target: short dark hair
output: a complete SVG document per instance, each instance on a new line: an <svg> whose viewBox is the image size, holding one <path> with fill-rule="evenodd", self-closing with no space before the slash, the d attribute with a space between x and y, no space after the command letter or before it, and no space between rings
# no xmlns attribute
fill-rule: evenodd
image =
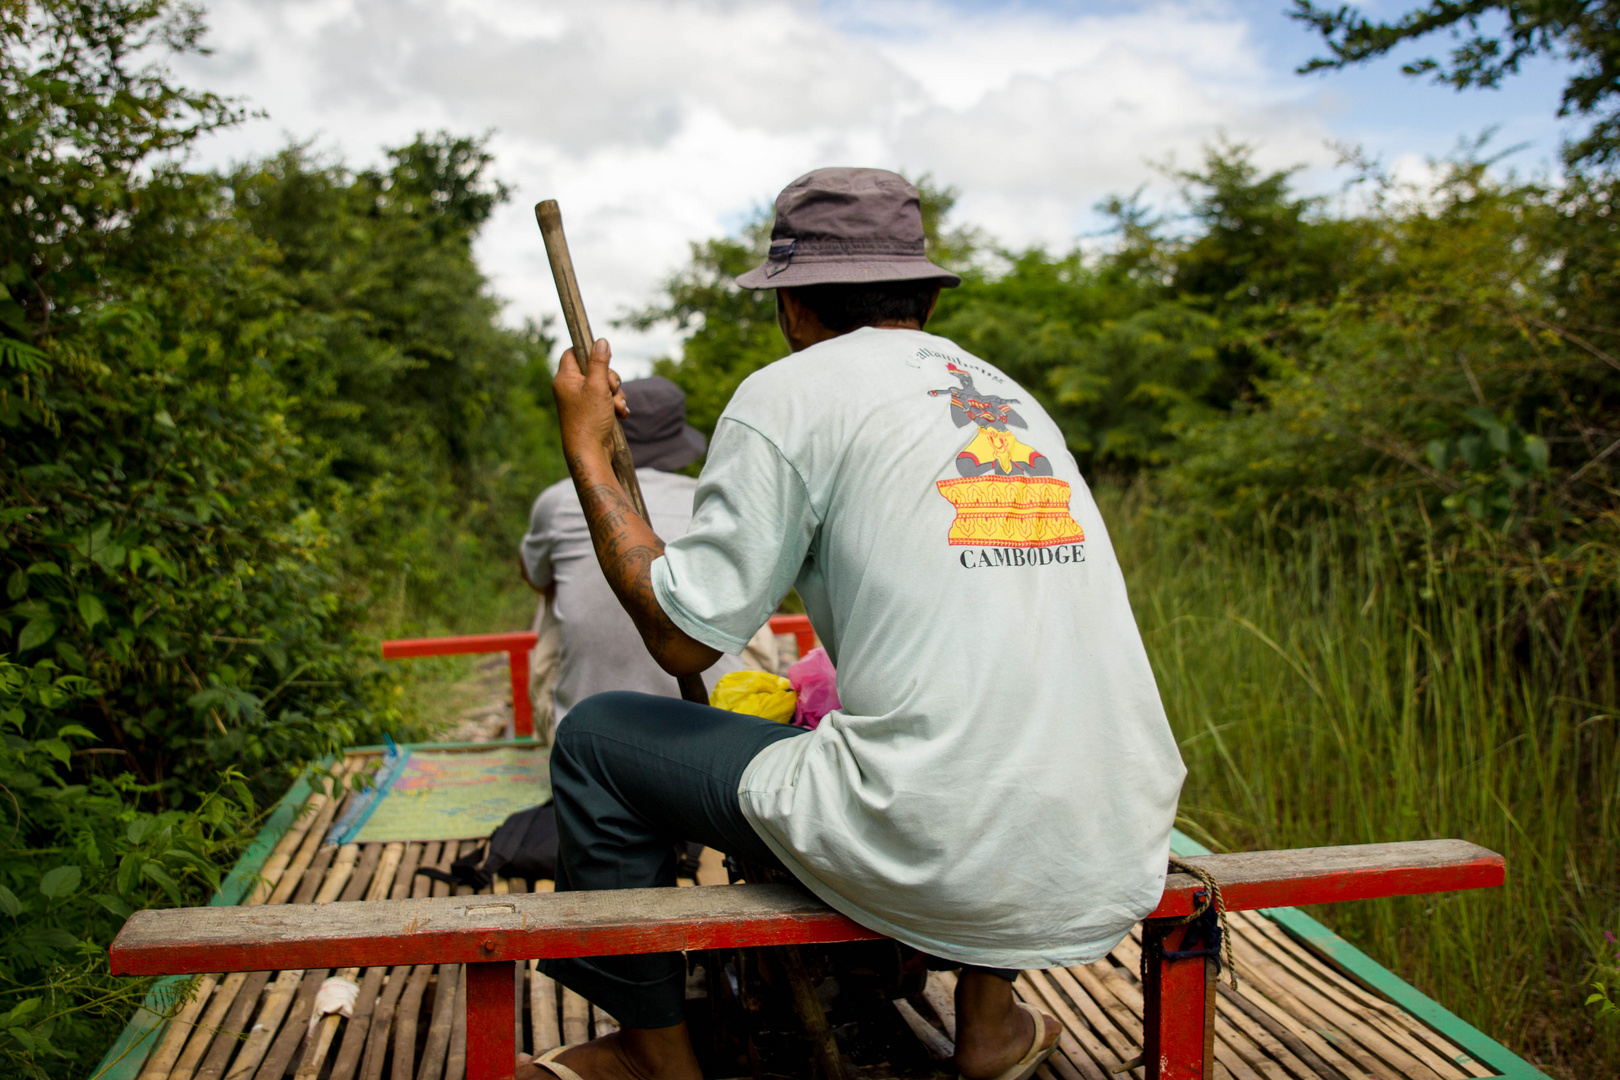
<svg viewBox="0 0 1620 1080"><path fill-rule="evenodd" d="M843 283L792 287L793 294L812 311L827 329L840 334L865 326L874 326L884 322L914 320L920 325L926 323L936 294L942 284L937 278L901 281L847 284Z"/></svg>

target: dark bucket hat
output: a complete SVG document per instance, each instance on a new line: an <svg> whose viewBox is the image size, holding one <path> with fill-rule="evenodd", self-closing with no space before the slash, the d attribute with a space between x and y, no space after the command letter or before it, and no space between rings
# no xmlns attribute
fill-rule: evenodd
<svg viewBox="0 0 1620 1080"><path fill-rule="evenodd" d="M927 261L919 195L915 187L898 174L880 169L836 167L816 170L790 183L776 199L774 224L767 262L735 279L745 289L764 289L838 283L850 284L916 280L938 280L945 288L960 285L960 277Z"/></svg>
<svg viewBox="0 0 1620 1080"><path fill-rule="evenodd" d="M706 437L686 422L686 395L676 384L664 377L655 376L624 382L621 387L631 413L623 420L623 427L635 466L674 472L697 460L706 452Z"/></svg>

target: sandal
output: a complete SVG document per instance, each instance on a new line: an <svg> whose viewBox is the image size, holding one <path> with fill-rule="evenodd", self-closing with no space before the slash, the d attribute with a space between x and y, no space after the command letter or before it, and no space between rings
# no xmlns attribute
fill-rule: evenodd
<svg viewBox="0 0 1620 1080"><path fill-rule="evenodd" d="M537 1057L530 1059L529 1063L551 1072L560 1080L584 1080L579 1074L567 1066L555 1060L557 1056L574 1046L558 1046Z"/></svg>
<svg viewBox="0 0 1620 1080"><path fill-rule="evenodd" d="M1045 1014L1023 1001L1014 1001L1017 1005L1029 1014L1034 1022L1035 1032L1031 1046L1021 1060L990 1080L1026 1080L1056 1051L1059 1040L1054 1039L1050 1046L1042 1046L1046 1034ZM570 1074L561 1080L578 1080L577 1076ZM957 1080L967 1080L959 1074Z"/></svg>

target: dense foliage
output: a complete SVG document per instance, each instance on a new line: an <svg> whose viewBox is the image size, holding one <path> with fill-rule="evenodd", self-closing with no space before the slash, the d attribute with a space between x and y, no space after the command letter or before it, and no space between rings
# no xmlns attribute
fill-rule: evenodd
<svg viewBox="0 0 1620 1080"><path fill-rule="evenodd" d="M441 592L476 586L467 567L506 566L509 524L557 469L554 430L545 413L545 337L502 329L469 242L504 191L485 177L489 162L478 142L439 135L390 152L388 169L357 174L294 149L226 176L188 174L165 155L234 117L230 103L176 88L152 55L195 47L201 28L189 4L42 2L0 7L0 403L0 804L11 819L0 840L0 1069L11 1075L84 1075L142 987L109 982L102 951L131 907L203 900L256 818L303 764L403 723L366 631L403 605L430 615Z"/></svg>

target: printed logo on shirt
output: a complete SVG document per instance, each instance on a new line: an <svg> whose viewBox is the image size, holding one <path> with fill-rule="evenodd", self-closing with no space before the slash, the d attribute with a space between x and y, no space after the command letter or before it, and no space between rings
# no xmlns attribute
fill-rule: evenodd
<svg viewBox="0 0 1620 1080"><path fill-rule="evenodd" d="M1024 549L1076 545L1084 540L1083 530L1069 512L1070 485L1054 477L1050 459L1019 439L1012 429L1028 429L1028 424L1013 407L1021 401L977 390L971 370L951 359L944 367L960 386L927 391L932 398L948 394L951 418L957 427L974 426L975 434L954 460L960 477L935 482L940 493L957 510L947 538L950 545ZM975 560L971 565L1041 565L1082 560L1069 557L1060 560L1054 555L1051 560L1027 559L1018 563Z"/></svg>

